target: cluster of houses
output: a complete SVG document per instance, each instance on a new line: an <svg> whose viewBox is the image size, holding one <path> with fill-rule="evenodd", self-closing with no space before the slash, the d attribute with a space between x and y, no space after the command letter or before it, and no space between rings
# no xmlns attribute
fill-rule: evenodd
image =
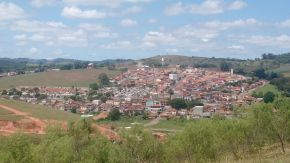
<svg viewBox="0 0 290 163"><path fill-rule="evenodd" d="M142 114L150 118L154 118L159 117L168 119L176 117L195 118L208 118L215 114L227 116L233 116L232 108L236 105L250 104L259 100L249 95L250 91L264 85L267 81L262 80L255 82L251 82L251 78L239 75L233 74L233 71L227 72L212 71L203 69L193 68L182 69L178 66L163 68L151 68L148 66L141 66L136 69L132 69L118 75L111 79L112 86L99 89L97 93L111 93L112 95L106 101L98 99L88 100L90 88L60 87L16 87L17 94L9 93L10 90L7 91L6 97L31 103L44 105L61 110L76 112L83 114L102 111L107 112L113 109L118 109L122 113L131 116ZM201 106L195 106L190 109L182 109L177 111L169 105L170 99L181 98L185 100L199 100L205 105Z"/></svg>

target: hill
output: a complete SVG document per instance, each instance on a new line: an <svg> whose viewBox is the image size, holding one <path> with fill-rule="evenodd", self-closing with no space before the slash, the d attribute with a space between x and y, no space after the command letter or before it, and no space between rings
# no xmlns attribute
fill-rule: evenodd
<svg viewBox="0 0 290 163"><path fill-rule="evenodd" d="M11 107L21 112L24 112L36 118L38 118L42 120L51 120L64 121L68 121L72 120L74 121L79 119L80 117L79 115L68 112L63 111L49 108L41 105L35 105L17 101L13 100L0 99L0 104L9 107ZM10 114L10 112L1 108L0 107L0 120L12 120L10 121L21 119L22 116L17 116ZM9 119L9 115L10 117L12 119ZM1 119L2 116L3 119ZM6 114L6 118L5 116Z"/></svg>
<svg viewBox="0 0 290 163"><path fill-rule="evenodd" d="M103 68L101 69L88 69L70 70L54 71L29 74L19 75L11 77L6 77L0 78L0 89L11 88L11 87L20 86L65 86L69 87L73 86L82 87L86 87L90 84L98 81L98 77L100 73L105 73L110 77L118 74L121 71L115 70L110 70Z"/></svg>
<svg viewBox="0 0 290 163"><path fill-rule="evenodd" d="M103 67L113 65L119 66L132 64L135 61L128 59L115 59L99 61L90 61L80 60L70 59L58 58L50 60L46 59L39 59L17 58L13 59L7 58L0 58L0 73L4 73L14 71L21 74L25 72L26 71L33 71L42 72L48 69L60 69L64 70L75 69L81 69L86 68L89 63L93 63L98 67Z"/></svg>

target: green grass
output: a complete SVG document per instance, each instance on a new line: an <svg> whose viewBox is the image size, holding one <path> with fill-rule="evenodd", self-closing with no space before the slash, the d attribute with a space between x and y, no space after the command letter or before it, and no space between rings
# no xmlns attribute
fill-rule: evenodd
<svg viewBox="0 0 290 163"><path fill-rule="evenodd" d="M18 121L24 118L23 116L13 114L13 113L7 110L3 109L0 107L0 120L11 121Z"/></svg>
<svg viewBox="0 0 290 163"><path fill-rule="evenodd" d="M35 105L17 101L12 100L0 99L0 104L2 104L11 107L20 111L25 112L29 114L34 117L45 120L51 120L70 121L75 121L79 119L80 117L79 115L63 111L54 109L39 105Z"/></svg>
<svg viewBox="0 0 290 163"><path fill-rule="evenodd" d="M115 70L113 71L105 68L103 69L91 69L71 70L67 70L55 72L49 71L51 72L46 72L30 74L20 75L17 76L0 78L0 89L5 89L17 86L60 86L69 87L73 86L82 87L88 87L90 83L98 82L98 77L100 73L105 73L110 77L117 75L120 71Z"/></svg>
<svg viewBox="0 0 290 163"><path fill-rule="evenodd" d="M194 123L194 120L178 119L171 119L169 120L159 120L161 121L157 124L153 126L150 126L151 129L155 129L170 130L183 130L188 124L193 123Z"/></svg>
<svg viewBox="0 0 290 163"><path fill-rule="evenodd" d="M289 74L290 70L290 64L284 64L280 65L280 67L276 69L274 69L274 72L281 73L287 73L288 72Z"/></svg>
<svg viewBox="0 0 290 163"><path fill-rule="evenodd" d="M277 95L280 96L281 96L281 91L278 90L276 86L269 84L268 84L264 86L259 88L256 90L254 91L257 93L262 92L264 94L267 92L272 92Z"/></svg>
<svg viewBox="0 0 290 163"><path fill-rule="evenodd" d="M119 127L132 127L134 125L143 125L149 122L151 120L144 120L142 117L142 116L129 117L125 116L121 116L121 119L117 121L112 121L107 119L98 121L95 123L102 124L109 124Z"/></svg>

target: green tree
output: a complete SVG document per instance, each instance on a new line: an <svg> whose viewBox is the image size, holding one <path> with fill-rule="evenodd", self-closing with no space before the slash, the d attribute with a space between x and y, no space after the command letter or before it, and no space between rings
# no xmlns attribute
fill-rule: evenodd
<svg viewBox="0 0 290 163"><path fill-rule="evenodd" d="M264 94L263 101L266 103L272 103L275 99L275 94L272 92L267 92Z"/></svg>
<svg viewBox="0 0 290 163"><path fill-rule="evenodd" d="M185 100L181 99L174 99L169 102L170 106L178 110L183 109L187 107Z"/></svg>
<svg viewBox="0 0 290 163"><path fill-rule="evenodd" d="M224 61L222 61L220 65L221 72L222 71L229 71L230 69L230 64Z"/></svg>
<svg viewBox="0 0 290 163"><path fill-rule="evenodd" d="M7 95L8 91L7 93L7 90L3 90L2 93L2 95Z"/></svg>
<svg viewBox="0 0 290 163"><path fill-rule="evenodd" d="M278 100L274 103L274 107L276 110L277 111L273 118L273 132L274 132L273 136L276 137L276 138L280 144L282 150L285 154L285 150L287 141L288 140L290 139L290 108L290 103L289 99L284 98Z"/></svg>
<svg viewBox="0 0 290 163"><path fill-rule="evenodd" d="M93 83L89 85L89 87L91 90L95 90L94 91L99 89L99 85L97 83Z"/></svg>
<svg viewBox="0 0 290 163"><path fill-rule="evenodd" d="M265 70L266 69L260 68L254 71L254 75L260 79L265 79L267 76Z"/></svg>
<svg viewBox="0 0 290 163"><path fill-rule="evenodd" d="M107 86L111 83L110 82L109 78L106 73L101 73L98 78L99 78L99 80L102 86Z"/></svg>
<svg viewBox="0 0 290 163"><path fill-rule="evenodd" d="M115 121L119 120L121 118L121 114L119 110L117 109L113 109L109 112L109 116L108 116L110 120Z"/></svg>

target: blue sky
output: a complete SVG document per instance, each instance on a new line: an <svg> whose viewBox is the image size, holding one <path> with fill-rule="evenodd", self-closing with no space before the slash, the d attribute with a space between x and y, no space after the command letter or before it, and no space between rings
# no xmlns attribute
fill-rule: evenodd
<svg viewBox="0 0 290 163"><path fill-rule="evenodd" d="M260 57L262 53L279 53L290 52L290 0L282 0L269 1L261 0L182 0L178 1L170 0L24 0L5 0L0 2L0 57L16 58L20 57L37 58L71 58L87 60L97 60L123 58L139 59L162 54L176 54L192 56L244 58L242 59Z"/></svg>

